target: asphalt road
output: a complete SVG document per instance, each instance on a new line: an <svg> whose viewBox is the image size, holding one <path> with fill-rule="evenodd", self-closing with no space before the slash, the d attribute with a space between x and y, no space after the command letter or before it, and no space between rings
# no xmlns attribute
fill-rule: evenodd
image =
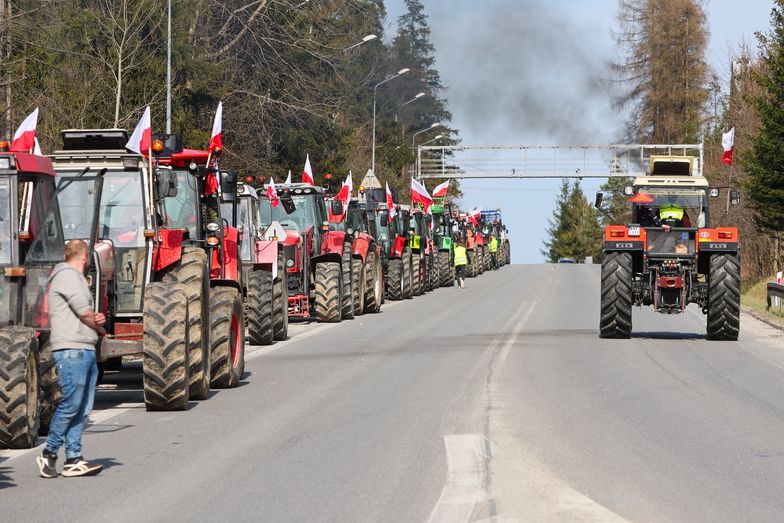
<svg viewBox="0 0 784 523"><path fill-rule="evenodd" d="M778 521L784 519L784 390L784 335L744 315L740 342L704 341L704 316L695 308L680 316L660 316L648 310L635 310L632 340L600 340L597 335L599 266L512 266L467 281L467 289L448 288L402 303L387 304L381 313L334 325L296 324L289 341L249 351L246 377L238 389L214 392L209 401L194 402L186 413L148 413L143 410L139 369L106 377L84 442L86 457L103 462L107 469L95 478L38 478L33 451L0 451L0 520L17 522L73 519L81 521L518 521Z"/></svg>

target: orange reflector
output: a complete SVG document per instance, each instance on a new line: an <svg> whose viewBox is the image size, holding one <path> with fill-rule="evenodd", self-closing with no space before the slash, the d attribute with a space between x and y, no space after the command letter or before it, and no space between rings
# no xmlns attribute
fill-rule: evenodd
<svg viewBox="0 0 784 523"><path fill-rule="evenodd" d="M718 234L718 238L723 239L728 239L732 238L733 234L732 232L728 231L719 231Z"/></svg>
<svg viewBox="0 0 784 523"><path fill-rule="evenodd" d="M625 236L625 231L621 230L611 230L610 232L610 236L613 237L621 237Z"/></svg>
<svg viewBox="0 0 784 523"><path fill-rule="evenodd" d="M152 141L151 148L153 152L157 154L161 153L164 149L164 145L162 141L158 139Z"/></svg>
<svg viewBox="0 0 784 523"><path fill-rule="evenodd" d="M155 237L155 230L146 229L143 234L145 238L148 238Z"/></svg>
<svg viewBox="0 0 784 523"><path fill-rule="evenodd" d="M4 275L7 277L24 277L26 273L26 269L23 267L6 267L4 270Z"/></svg>
<svg viewBox="0 0 784 523"><path fill-rule="evenodd" d="M220 243L220 239L214 236L210 236L206 238L205 243L210 246L216 246Z"/></svg>
<svg viewBox="0 0 784 523"><path fill-rule="evenodd" d="M20 231L18 234L18 238L21 240L30 240L32 237L29 231Z"/></svg>

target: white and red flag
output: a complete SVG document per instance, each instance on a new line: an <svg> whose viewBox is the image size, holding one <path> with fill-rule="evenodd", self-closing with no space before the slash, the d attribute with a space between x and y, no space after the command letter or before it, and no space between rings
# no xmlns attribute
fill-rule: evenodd
<svg viewBox="0 0 784 523"><path fill-rule="evenodd" d="M38 115L38 108L37 108L25 118L15 132L10 148L11 152L29 152L34 148Z"/></svg>
<svg viewBox="0 0 784 523"><path fill-rule="evenodd" d="M724 152L722 158L722 162L727 164L731 166L734 149L734 141L735 131L734 126L731 130L726 133L723 133L722 138L722 144Z"/></svg>
<svg viewBox="0 0 784 523"><path fill-rule="evenodd" d="M411 192L412 203L420 203L425 211L427 212L433 200L424 185L423 185L415 179L413 177L411 180L411 186L412 194Z"/></svg>
<svg viewBox="0 0 784 523"><path fill-rule="evenodd" d="M302 183L308 184L314 186L315 186L315 181L313 175L311 164L309 159L309 155L306 155L306 161L303 172L302 177Z"/></svg>
<svg viewBox="0 0 784 523"><path fill-rule="evenodd" d="M216 151L220 151L223 149L222 138L222 100L218 105L215 115L213 125L211 137L208 148L209 152Z"/></svg>
<svg viewBox="0 0 784 523"><path fill-rule="evenodd" d="M150 108L151 107L147 106L142 117L128 141L126 145L126 149L147 156L150 151L152 143Z"/></svg>
<svg viewBox="0 0 784 523"><path fill-rule="evenodd" d="M446 181L438 185L434 188L433 195L434 198L445 197L448 192L449 184L450 180L446 180Z"/></svg>
<svg viewBox="0 0 784 523"><path fill-rule="evenodd" d="M336 199L342 202L346 210L353 190L353 186L352 175L351 170L346 179L343 183L341 188L336 197Z"/></svg>
<svg viewBox="0 0 784 523"><path fill-rule="evenodd" d="M276 207L279 203L279 199L276 188L274 180L271 176L270 179L270 183L269 183L266 191L266 195L269 200L272 207Z"/></svg>
<svg viewBox="0 0 784 523"><path fill-rule="evenodd" d="M292 183L292 174L290 169L289 169L287 178L286 179L284 183L284 185L291 185Z"/></svg>
<svg viewBox="0 0 784 523"><path fill-rule="evenodd" d="M33 154L37 155L38 156L43 156L39 141L38 142L37 136L34 141L34 147Z"/></svg>
<svg viewBox="0 0 784 523"><path fill-rule="evenodd" d="M389 220L395 219L396 211L393 196L389 188L388 183L386 183L386 200L387 206L389 210Z"/></svg>
<svg viewBox="0 0 784 523"><path fill-rule="evenodd" d="M477 207L476 207L472 210L467 212L466 215L468 220L476 226L480 226L477 218L481 215L481 211L482 210Z"/></svg>

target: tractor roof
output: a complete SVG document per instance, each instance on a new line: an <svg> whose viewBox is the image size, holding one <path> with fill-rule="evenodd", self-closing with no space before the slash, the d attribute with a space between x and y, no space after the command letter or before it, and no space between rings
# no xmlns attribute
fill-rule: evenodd
<svg viewBox="0 0 784 523"><path fill-rule="evenodd" d="M15 152L5 152L0 154L0 159L8 159L7 167L4 165L0 165L0 169L15 169L18 174L42 174L51 176L55 176L55 172L53 168L51 159L45 157L27 153Z"/></svg>
<svg viewBox="0 0 784 523"><path fill-rule="evenodd" d="M276 190L279 192L286 192L297 195L302 194L324 194L325 192L324 187L313 186L309 184L301 183L295 183L280 186L276 185Z"/></svg>
<svg viewBox="0 0 784 523"><path fill-rule="evenodd" d="M246 196L250 197L254 199L258 199L258 194L255 188L247 184L239 183L237 187L237 191L240 196Z"/></svg>

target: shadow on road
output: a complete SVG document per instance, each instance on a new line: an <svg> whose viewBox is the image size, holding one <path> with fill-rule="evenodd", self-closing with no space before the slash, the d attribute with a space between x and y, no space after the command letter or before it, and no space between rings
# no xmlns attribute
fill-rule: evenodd
<svg viewBox="0 0 784 523"><path fill-rule="evenodd" d="M9 467L0 466L0 490L16 486L16 484L11 479L9 474L12 469Z"/></svg>
<svg viewBox="0 0 784 523"><path fill-rule="evenodd" d="M92 459L89 461L99 464L103 466L103 472L114 467L121 466L124 464L117 461L113 458L99 458L97 459Z"/></svg>
<svg viewBox="0 0 784 523"><path fill-rule="evenodd" d="M638 339L651 339L674 340L682 340L705 339L705 334L699 333L691 333L664 331L656 331L652 332L633 332L631 336Z"/></svg>

